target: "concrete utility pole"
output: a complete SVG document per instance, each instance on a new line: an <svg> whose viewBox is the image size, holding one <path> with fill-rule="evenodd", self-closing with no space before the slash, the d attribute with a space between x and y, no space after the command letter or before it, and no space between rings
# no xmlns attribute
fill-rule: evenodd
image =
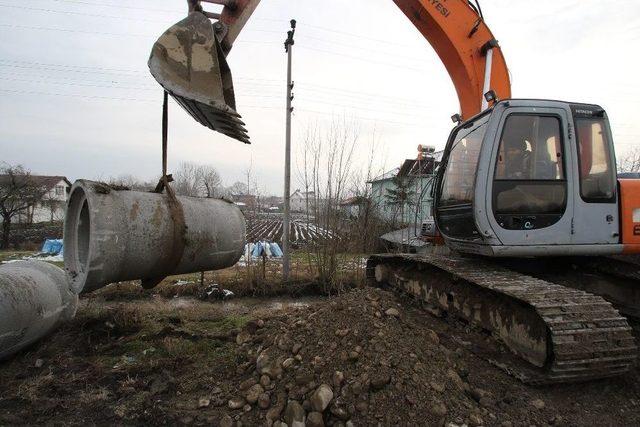
<svg viewBox="0 0 640 427"><path fill-rule="evenodd" d="M283 245L283 280L288 282L290 274L290 197L291 148L291 118L293 110L292 103L294 97L292 92L294 85L292 78L292 53L293 49L296 24L296 20L291 20L291 29L287 34L287 38L285 42L285 50L288 54L287 77L286 126L285 170L284 197Z"/></svg>

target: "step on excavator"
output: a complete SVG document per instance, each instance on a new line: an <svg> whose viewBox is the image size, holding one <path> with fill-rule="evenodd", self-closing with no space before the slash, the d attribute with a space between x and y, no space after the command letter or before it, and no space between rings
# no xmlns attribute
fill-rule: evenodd
<svg viewBox="0 0 640 427"><path fill-rule="evenodd" d="M640 180L617 178L613 141L606 111L597 105L547 100L512 99L509 72L500 47L485 22L479 3L465 0L393 0L440 56L456 88L461 112L453 117L456 126L450 134L434 185L434 219L444 245L423 254L382 254L369 257L366 270L370 281L403 291L430 308L482 327L510 349L516 362L499 365L529 384L545 384L575 382L626 374L635 362L637 351L632 329L619 309L637 317L640 304L638 267L623 256L640 253ZM247 144L250 140L235 104L232 77L226 59L236 39L258 5L259 0L205 0L223 7L220 13L204 11L200 0L188 0L189 16L166 31L153 46L148 67L158 82L197 122ZM582 280L586 273L598 280Z"/></svg>

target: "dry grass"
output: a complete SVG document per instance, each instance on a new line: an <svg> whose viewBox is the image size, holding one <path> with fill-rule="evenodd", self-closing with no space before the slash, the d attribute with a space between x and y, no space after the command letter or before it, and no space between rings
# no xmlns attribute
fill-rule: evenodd
<svg viewBox="0 0 640 427"><path fill-rule="evenodd" d="M152 290L145 290L136 282L125 282L112 285L86 296L88 298L97 298L108 301L128 301L134 299L145 299L155 295L168 299L179 297L202 298L205 290L210 284L217 284L223 288L230 290L238 297L248 296L253 297L319 295L332 294L363 285L365 280L364 266L360 255L340 255L337 259L338 266L330 287L323 282L315 267L315 255L298 252L293 255L290 281L284 282L282 278L282 265L280 260L253 260L247 265L238 265L224 270L205 273L203 284L199 273L169 277Z"/></svg>
<svg viewBox="0 0 640 427"><path fill-rule="evenodd" d="M191 300L171 300L155 297L144 300L111 303L95 298L83 299L76 318L46 339L2 364L0 371L0 425L51 423L50 414L68 411L90 414L93 419L109 424L104 415L113 418L114 414L131 419L141 416L141 410L154 410L158 398L154 383L165 384L173 389L178 386L171 378L180 378L180 389L184 392L210 386L212 381L236 370L235 337L250 319L245 305L203 303ZM42 358L43 366L35 367L35 361ZM262 301L255 301L257 314ZM164 379L164 372L169 372L169 380ZM16 408L20 408L22 414L17 416ZM147 420L154 415L146 413Z"/></svg>
<svg viewBox="0 0 640 427"><path fill-rule="evenodd" d="M32 403L37 402L41 397L41 390L46 389L55 382L55 378L52 372L48 371L39 375L25 379L18 387L16 395L19 398Z"/></svg>

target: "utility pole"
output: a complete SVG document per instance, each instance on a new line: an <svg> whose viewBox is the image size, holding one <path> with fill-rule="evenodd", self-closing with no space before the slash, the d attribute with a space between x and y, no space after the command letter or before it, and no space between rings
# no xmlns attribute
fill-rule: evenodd
<svg viewBox="0 0 640 427"><path fill-rule="evenodd" d="M292 78L292 56L296 24L296 20L290 20L291 29L287 34L287 38L284 44L288 56L287 75L286 125L285 169L284 198L283 244L283 280L288 282L290 275L290 198L291 190L290 186L291 172L291 118L293 110L292 103L294 97L292 92L294 85Z"/></svg>

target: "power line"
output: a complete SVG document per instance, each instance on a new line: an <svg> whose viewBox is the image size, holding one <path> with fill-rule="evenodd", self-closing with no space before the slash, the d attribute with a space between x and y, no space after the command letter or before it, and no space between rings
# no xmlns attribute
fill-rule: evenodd
<svg viewBox="0 0 640 427"><path fill-rule="evenodd" d="M44 66L36 68L47 71L62 72L74 73L93 74L107 74L120 75L132 77L136 76L120 73L122 72L115 72L95 70L85 70L63 69L52 67L47 67ZM6 64L0 64L0 67L4 67L26 69L33 69L37 67L24 65Z"/></svg>
<svg viewBox="0 0 640 427"><path fill-rule="evenodd" d="M55 31L73 33L79 33L95 35L108 35L112 36L133 37L139 37L143 38L152 37L151 35L147 35L126 33L112 33L106 32L88 31L73 29L54 28L48 27L34 26L30 26L10 24L0 23L0 27L6 27L19 29L38 30L51 31Z"/></svg>
<svg viewBox="0 0 640 427"><path fill-rule="evenodd" d="M91 2L75 0L49 0L54 2L63 3L78 4L94 6L101 7L105 7L123 9L140 10L157 12L174 13L178 13L181 11L175 10L159 9L155 9L140 7L115 5Z"/></svg>
<svg viewBox="0 0 640 427"><path fill-rule="evenodd" d="M4 92L22 94L52 96L70 97L91 99L108 100L128 101L141 102L158 102L157 98L153 100L149 99L129 98L110 97L89 95L79 94L65 94L55 93L36 91L26 91L0 88L0 91Z"/></svg>
<svg viewBox="0 0 640 427"><path fill-rule="evenodd" d="M18 94L65 97L74 98L79 98L91 100L109 100L133 102L137 102L158 103L157 99L126 98L120 97L115 97L99 96L80 94L66 94L37 91L29 91L9 89L0 88L0 92L4 92ZM405 126L422 127L421 125L414 123L400 122L383 119L356 116L356 119L365 121L369 121L393 124ZM302 108L297 108L296 111L314 114L318 114L328 116L336 116L332 113ZM241 107L245 109L256 109L281 110L281 107L271 106L246 105Z"/></svg>
<svg viewBox="0 0 640 427"><path fill-rule="evenodd" d="M162 23L167 23L167 20L159 21L161 20L153 20L145 19L123 16L113 16L80 12L70 11L63 11L52 9L39 8L22 6L14 5L0 4L0 7L33 11L61 14L83 16L104 18L113 19L134 20L139 22Z"/></svg>
<svg viewBox="0 0 640 427"><path fill-rule="evenodd" d="M0 26L13 28L35 30L52 31L56 31L74 33L79 33L95 35L106 35L124 37L132 36L133 37L150 38L155 36L147 35L123 33L112 33L104 32L88 31L73 29L68 29L34 26L28 26L0 23ZM304 46L300 46L300 48L307 50L315 51L332 55L350 58L360 61L374 64L387 66L404 70L408 70L421 73L426 73L428 70L407 66L400 66L394 63L379 61L375 61L365 58L342 53L329 51L327 50ZM241 44L245 43L250 44L272 44L271 42L261 41L243 40L241 41L237 41L236 44Z"/></svg>
<svg viewBox="0 0 640 427"><path fill-rule="evenodd" d="M99 3L85 1L73 0L48 0L60 3L79 4L97 7L110 8L124 9L135 10L142 10L148 12L157 12L175 14L181 13L185 13L184 9L180 10L176 9L161 9L145 7L139 7L122 5L118 5ZM266 18L262 18L252 17L252 20L266 21L271 22L287 22L286 20L280 19Z"/></svg>
<svg viewBox="0 0 640 427"><path fill-rule="evenodd" d="M8 78L0 77L0 80L21 82L25 82L39 84L48 84L59 85L72 86L91 87L112 89L125 90L142 90L149 91L158 90L161 88L148 88L138 87L116 86L99 85L95 84L88 84L69 82L57 82L49 80L38 80L22 79Z"/></svg>
<svg viewBox="0 0 640 427"><path fill-rule="evenodd" d="M135 17L106 15L72 11L64 11L52 9L30 7L24 6L1 4L0 2L0 7L17 9L43 12L61 14L92 17L111 19L132 20L138 22L160 23L168 25L173 24L173 20L152 20ZM248 31L268 33L280 33L274 30L252 29Z"/></svg>
<svg viewBox="0 0 640 427"><path fill-rule="evenodd" d="M368 59L356 56L335 52L330 51L311 47L303 46L299 46L300 49L315 51L332 55L350 58L364 62L396 68L404 70L408 70L421 73L427 73L427 69L420 69L412 67L406 66L401 66L396 64L388 63L380 61L375 61Z"/></svg>
<svg viewBox="0 0 640 427"><path fill-rule="evenodd" d="M22 64L26 64L40 66L52 67L75 68L79 68L97 70L102 70L123 72L140 73L142 72L140 70L128 69L111 68L91 66L87 66L71 64L58 64L35 62L30 61L18 60L0 59L1 62L5 62Z"/></svg>
<svg viewBox="0 0 640 427"><path fill-rule="evenodd" d="M49 71L108 74L120 74L127 77L137 78L142 76L146 77L146 71L132 69L112 68L71 64L65 64L47 63L19 60L0 59L0 67L25 68L37 68ZM376 99L381 98L388 100L396 101L403 104L420 105L427 107L427 105L412 102L411 99L384 95L377 93L358 91L350 89L329 86L303 81L298 81L298 85L310 91L321 93L320 89L335 92L339 94L347 93L363 97ZM247 84L254 85L261 87L266 86L276 88L281 86L280 81L275 79L257 78L240 76L233 79L237 82L256 82ZM1 62L7 62L10 64L4 64ZM63 68L60 70L54 70L57 68ZM131 73L136 75L125 74ZM94 82L97 83L105 83L103 82Z"/></svg>
<svg viewBox="0 0 640 427"><path fill-rule="evenodd" d="M415 114L397 111L383 110L365 107L358 105L341 104L336 102L324 101L316 99L312 100L304 98L299 98L304 102L328 105L335 107L351 108L363 111L377 112L379 113L396 115L407 116L411 116L420 118L424 118L426 115Z"/></svg>
<svg viewBox="0 0 640 427"><path fill-rule="evenodd" d="M411 104L416 105L421 105L428 106L425 104L420 104L412 102L412 100L407 98L396 97L385 95L381 95L377 93L366 92L349 89L340 88L321 85L312 83L304 82L299 82L300 85L305 86L310 86L320 88L324 90L333 91L341 93L348 93L360 96L362 97L378 99L381 98L389 100L395 100L401 103ZM312 88L307 90L313 90Z"/></svg>
<svg viewBox="0 0 640 427"><path fill-rule="evenodd" d="M344 31L331 29L326 27L318 26L309 24L305 24L305 27L311 28L326 32L333 33L356 38L361 39L378 42L402 47L407 48L406 44L391 41L384 39L374 38Z"/></svg>
<svg viewBox="0 0 640 427"><path fill-rule="evenodd" d="M94 84L71 82L60 82L48 80L37 80L10 78L0 77L0 80L22 82L40 84L46 84L83 87L92 87L109 89L124 90L155 91L160 89L153 87L142 87L122 86ZM411 116L421 118L429 115L426 114L416 114L401 112L397 110L388 110L365 107L363 104L348 104L336 102L336 100L323 100L316 98L310 99L303 97L300 99L306 104L321 104L352 109L356 109L360 111L368 111L387 114L406 116ZM282 95L269 95L250 93L239 93L240 97L249 97L252 99L258 98L265 99L279 99ZM69 96L74 94L58 94L61 96ZM243 104L238 107L244 108Z"/></svg>
<svg viewBox="0 0 640 427"><path fill-rule="evenodd" d="M394 121L390 121L385 119L371 118L356 116L355 119L357 120L377 122L384 123L399 125L403 126L420 127L424 127L415 123L400 122ZM319 111L298 108L295 110L308 113L317 114L334 117L337 115L334 113L323 112Z"/></svg>
<svg viewBox="0 0 640 427"><path fill-rule="evenodd" d="M420 61L412 56L399 54L395 52L382 52L378 49L367 48L351 44L345 43L341 41L339 42L330 40L323 38L311 36L305 34L301 34L302 38L305 39L313 40L333 45L337 45L367 52L372 52L378 54L382 53L386 55L414 61Z"/></svg>
<svg viewBox="0 0 640 427"><path fill-rule="evenodd" d="M160 89L155 85L143 85L127 86L117 81L98 82L84 81L86 82L55 81L55 79L47 78L33 79L15 78L0 76L0 80L39 84L44 84L85 87L92 87L109 89L124 90L154 91ZM319 99L315 95L313 99L305 98L300 98L307 103L312 103L324 104L339 107L353 108L363 110L379 112L386 114L409 115L417 117L424 117L424 114L420 114L402 113L397 110L375 109L366 107L357 101L368 101L365 99L355 99L351 96L342 94L327 95L329 98ZM249 88L250 90L238 91L236 95L240 98L248 97L252 99L256 98L271 99L279 99L282 95L274 93L270 95L261 90L259 91ZM323 94L321 90L305 88L302 92L309 91ZM348 104L336 102L336 96L339 100L346 101L356 101L355 103ZM411 108L411 105L399 103L407 108ZM428 109L428 106L421 106L419 108ZM395 103L388 100L384 103ZM18 73L13 74L25 77ZM370 102L366 105L371 106Z"/></svg>
<svg viewBox="0 0 640 427"><path fill-rule="evenodd" d="M49 0L62 3L80 4L99 7L104 7L121 9L142 10L149 12L178 13L182 13L185 11L174 9L170 10L166 9L160 9L140 7L115 5L76 0ZM359 34L342 31L315 25L306 24L305 26L314 29L318 31L336 34L348 37L373 41L406 48L406 44L391 41L387 39L383 39L366 36ZM251 20L270 22L289 22L283 19L266 18L252 17Z"/></svg>
<svg viewBox="0 0 640 427"><path fill-rule="evenodd" d="M140 78L142 71L129 69L111 68L65 64L58 64L34 62L29 61L0 59L0 66L25 69L30 69L38 67L43 70L63 73L67 72L93 74L119 74L131 78ZM429 108L428 106L421 104L413 103L407 99L376 94L315 84L306 82L298 82L299 86L305 91L309 91L323 94L323 91L312 88L315 87L328 91L336 92L338 94L330 97L338 96L347 99L354 100L349 96L343 93L350 93L357 97L374 99L382 98L393 101L398 104L410 106L413 105ZM235 79L237 81L260 82L258 83L246 83L257 87L260 91L259 93L251 92L239 92L240 96L258 97L265 98L278 98L282 95L264 95L264 86L269 86L272 88L279 87L280 84L263 82L278 82L274 79L265 79L240 77ZM330 103L322 100L316 100L321 103L352 108L362 108L357 105L350 105L338 104L332 99ZM106 84L120 84L123 82L113 81L108 81ZM97 88L106 82L94 82ZM119 89L118 87L110 86L105 86L105 88L110 88ZM139 75L122 74L121 72L138 74ZM24 76L24 73L15 73L14 75ZM156 85L146 85L147 88L152 88ZM82 85L85 86L90 86L89 82ZM135 89L142 89L139 84ZM378 109L373 111L380 112L384 112ZM66 85L75 85L67 82ZM4 64L1 62L9 62L9 64ZM25 65L15 65L17 64L27 64ZM128 87L120 87L123 89Z"/></svg>

